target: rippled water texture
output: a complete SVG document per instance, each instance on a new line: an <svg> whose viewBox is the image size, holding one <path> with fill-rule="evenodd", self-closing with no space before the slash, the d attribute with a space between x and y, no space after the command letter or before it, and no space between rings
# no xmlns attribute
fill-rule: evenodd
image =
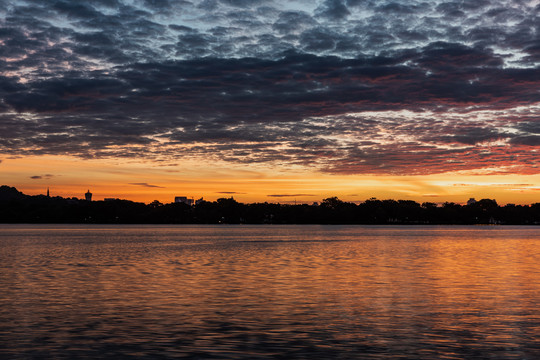
<svg viewBox="0 0 540 360"><path fill-rule="evenodd" d="M12 359L41 358L99 358L332 359L406 358L411 359L453 358L482 359L540 359L540 227L434 227L306 226L72 226L0 225L0 357Z"/></svg>

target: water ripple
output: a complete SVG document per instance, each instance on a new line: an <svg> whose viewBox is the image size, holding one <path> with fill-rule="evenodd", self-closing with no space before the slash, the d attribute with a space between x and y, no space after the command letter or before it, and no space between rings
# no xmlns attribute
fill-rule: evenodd
<svg viewBox="0 0 540 360"><path fill-rule="evenodd" d="M533 227L423 227L315 226L53 226L2 225L0 241L0 357L11 359L53 358L58 359L130 358L151 359L183 358L188 359L434 359L540 359L540 229Z"/></svg>

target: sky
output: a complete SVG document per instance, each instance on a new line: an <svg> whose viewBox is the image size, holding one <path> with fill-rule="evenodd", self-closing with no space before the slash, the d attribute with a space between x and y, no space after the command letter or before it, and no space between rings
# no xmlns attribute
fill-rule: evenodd
<svg viewBox="0 0 540 360"><path fill-rule="evenodd" d="M0 0L0 182L30 194L44 194L49 186L53 195L83 197L88 188L97 200L110 197L147 202L170 202L178 195L210 200L232 196L241 202L314 202L332 196L357 203L372 197L416 200L420 202L466 202L469 197L496 199L500 203L540 203L540 0L463 0L457 1L417 0L201 0L102 0L82 1Z"/></svg>

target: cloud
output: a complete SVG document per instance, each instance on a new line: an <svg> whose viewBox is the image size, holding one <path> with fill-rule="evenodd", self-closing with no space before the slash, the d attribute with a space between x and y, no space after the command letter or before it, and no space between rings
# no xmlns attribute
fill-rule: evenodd
<svg viewBox="0 0 540 360"><path fill-rule="evenodd" d="M68 154L85 158L132 158L175 162L183 158L253 164L307 167L324 172L346 174L428 174L448 171L522 173L538 173L538 154L530 149L539 146L540 107L539 36L536 30L540 13L531 3L519 1L451 1L407 2L359 0L331 0L308 2L221 0L199 2L158 0L73 2L7 1L0 18L0 145L6 155Z"/></svg>
<svg viewBox="0 0 540 360"><path fill-rule="evenodd" d="M144 0L144 6L145 6L150 9L163 10L169 9L172 5L170 1L168 0Z"/></svg>
<svg viewBox="0 0 540 360"><path fill-rule="evenodd" d="M514 188L529 188L534 186L534 184L521 183L511 184L493 183L485 184L465 183L462 183L458 184L453 184L453 186L460 187L471 187L484 186L495 187Z"/></svg>
<svg viewBox="0 0 540 360"><path fill-rule="evenodd" d="M343 0L325 0L315 11L315 15L322 17L327 18L331 20L340 20L345 18L351 14L347 7L343 2Z"/></svg>
<svg viewBox="0 0 540 360"><path fill-rule="evenodd" d="M540 135L528 135L524 136L520 136L512 138L510 141L511 144L524 145L530 146L533 147L540 146Z"/></svg>
<svg viewBox="0 0 540 360"><path fill-rule="evenodd" d="M275 22L272 25L272 29L283 35L287 34L291 34L298 33L302 31L311 28L319 23L311 16L307 13L303 11L284 11L279 13L279 15Z"/></svg>
<svg viewBox="0 0 540 360"><path fill-rule="evenodd" d="M227 191L224 191L220 192L216 192L219 194L245 194L247 193L241 192L237 192Z"/></svg>
<svg viewBox="0 0 540 360"><path fill-rule="evenodd" d="M146 183L128 183L131 185L146 187L155 188L164 188L164 187L156 185L154 185Z"/></svg>
<svg viewBox="0 0 540 360"><path fill-rule="evenodd" d="M270 195L266 195L269 197L274 197L278 198L287 197L303 197L318 196L314 194L272 194Z"/></svg>
<svg viewBox="0 0 540 360"><path fill-rule="evenodd" d="M39 175L31 176L30 179L36 180L45 179L49 179L55 176L51 174L46 174L44 175Z"/></svg>

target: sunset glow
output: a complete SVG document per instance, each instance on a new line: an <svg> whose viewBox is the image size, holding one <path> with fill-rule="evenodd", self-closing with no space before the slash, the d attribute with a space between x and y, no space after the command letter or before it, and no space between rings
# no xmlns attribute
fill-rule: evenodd
<svg viewBox="0 0 540 360"><path fill-rule="evenodd" d="M95 200L110 198L128 199L148 203L155 200L165 203L172 202L175 196L184 196L209 200L232 196L240 202L314 203L328 197L336 196L346 201L361 202L372 197L383 199L390 198L439 203L448 202L464 203L469 197L484 198L495 198L501 203L529 204L540 198L540 175L457 175L449 174L406 176L376 175L340 175L322 174L317 172L285 170L273 172L263 168L247 170L244 166L233 167L226 163L214 164L210 167L191 161L184 166L165 166L133 161L128 163L111 160L84 160L54 156L31 156L23 159L8 159L3 164L3 180L9 183L21 183L20 190L31 195L44 194L49 187L52 196L73 197L83 198L87 189L91 189Z"/></svg>
<svg viewBox="0 0 540 360"><path fill-rule="evenodd" d="M326 0L322 1L246 1L238 0L168 1L131 0L71 2L37 2L30 0L12 0L0 9L0 184L12 186L30 195L44 194L49 187L52 195L81 198L89 188L96 199L119 198L148 203L152 201L171 202L176 195L211 200L231 196L242 202L314 203L331 196L359 203L370 198L465 203L470 197L495 199L500 203L528 204L540 202L540 70L539 34L540 8L537 1L491 1L487 2Z"/></svg>

